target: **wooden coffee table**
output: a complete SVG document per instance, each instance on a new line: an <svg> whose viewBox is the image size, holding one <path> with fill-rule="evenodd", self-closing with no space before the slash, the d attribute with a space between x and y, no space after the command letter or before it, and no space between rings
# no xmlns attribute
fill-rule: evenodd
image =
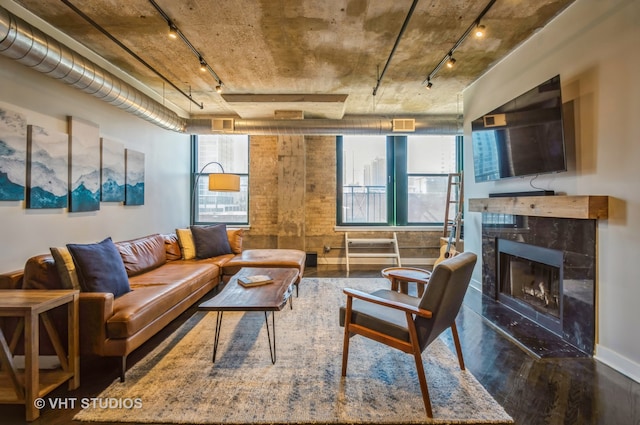
<svg viewBox="0 0 640 425"><path fill-rule="evenodd" d="M282 310L291 298L293 287L299 273L298 269L288 268L242 268L224 287L221 292L211 299L199 305L198 310L217 312L213 352L213 362L215 362L223 314L226 311L260 311L264 312L272 364L276 362L275 312ZM247 288L238 283L239 276L268 275L273 279L273 283ZM270 311L272 318L271 330L269 326L268 315ZM273 343L271 339L271 331L273 332Z"/></svg>

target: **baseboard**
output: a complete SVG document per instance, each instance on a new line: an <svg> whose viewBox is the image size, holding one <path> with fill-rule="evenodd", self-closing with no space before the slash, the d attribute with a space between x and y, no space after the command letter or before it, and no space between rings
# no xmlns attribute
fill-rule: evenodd
<svg viewBox="0 0 640 425"><path fill-rule="evenodd" d="M596 353L594 358L635 381L640 383L640 364L637 363L625 357L610 349L598 344L596 347Z"/></svg>

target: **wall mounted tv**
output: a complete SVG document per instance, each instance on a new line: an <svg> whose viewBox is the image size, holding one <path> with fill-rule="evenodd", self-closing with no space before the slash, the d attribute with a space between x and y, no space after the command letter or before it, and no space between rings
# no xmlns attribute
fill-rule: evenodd
<svg viewBox="0 0 640 425"><path fill-rule="evenodd" d="M479 182L565 171L567 167L566 149L563 131L563 119L560 78L556 76L473 121L472 122L472 142L475 176L475 181Z"/></svg>

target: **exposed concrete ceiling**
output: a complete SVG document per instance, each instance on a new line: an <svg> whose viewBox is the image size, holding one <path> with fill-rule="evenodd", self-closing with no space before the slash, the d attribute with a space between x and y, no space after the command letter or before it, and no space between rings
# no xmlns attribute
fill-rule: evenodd
<svg viewBox="0 0 640 425"><path fill-rule="evenodd" d="M202 56L223 82L223 93L215 92L216 80L210 73L200 71L198 58L183 41L168 39L168 24L149 0L65 0L61 1L17 0L15 2L81 43L158 93L168 102L191 114L192 118L218 116L248 119L273 118L275 110L303 110L305 117L338 119L348 116L395 116L457 114L462 112L462 90L508 53L542 27L575 0L497 0L482 20L488 32L481 40L471 35L455 50L456 66L452 69L442 67L434 77L432 90L426 90L422 83L487 5L489 0L422 0L418 2L375 96L373 89L387 61L412 4L412 0L161 0L155 1ZM190 93L201 109L72 9L71 4L142 59L184 93Z"/></svg>

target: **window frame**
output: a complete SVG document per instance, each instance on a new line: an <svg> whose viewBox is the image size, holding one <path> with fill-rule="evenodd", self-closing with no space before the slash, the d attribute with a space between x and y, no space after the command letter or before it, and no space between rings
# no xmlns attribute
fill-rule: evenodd
<svg viewBox="0 0 640 425"><path fill-rule="evenodd" d="M195 134L190 137L191 152L190 177L190 221L191 225L201 225L224 224L235 227L244 227L249 226L250 208L250 189L249 185L250 159L250 140L248 140L247 147L247 173L232 172L240 177L241 185L243 180L247 182L247 196L246 221L242 222L214 221L196 221L196 209L198 194L195 186L196 180L201 180L204 176L208 176L213 173L220 170L213 169L209 172L200 173L198 168L199 160L198 153L199 135Z"/></svg>
<svg viewBox="0 0 640 425"><path fill-rule="evenodd" d="M408 150L408 135L386 135L386 144L387 182L386 186L387 196L387 222L383 223L361 222L345 222L342 212L344 204L343 192L344 138L343 134L335 137L336 138L336 222L338 227L420 227L441 226L445 224L442 220L433 222L409 222L408 201L409 197L408 186L410 177L448 177L448 173L408 173L408 164L407 160ZM463 135L453 135L455 139L455 172L463 172L462 151ZM443 204L443 214L445 208Z"/></svg>

